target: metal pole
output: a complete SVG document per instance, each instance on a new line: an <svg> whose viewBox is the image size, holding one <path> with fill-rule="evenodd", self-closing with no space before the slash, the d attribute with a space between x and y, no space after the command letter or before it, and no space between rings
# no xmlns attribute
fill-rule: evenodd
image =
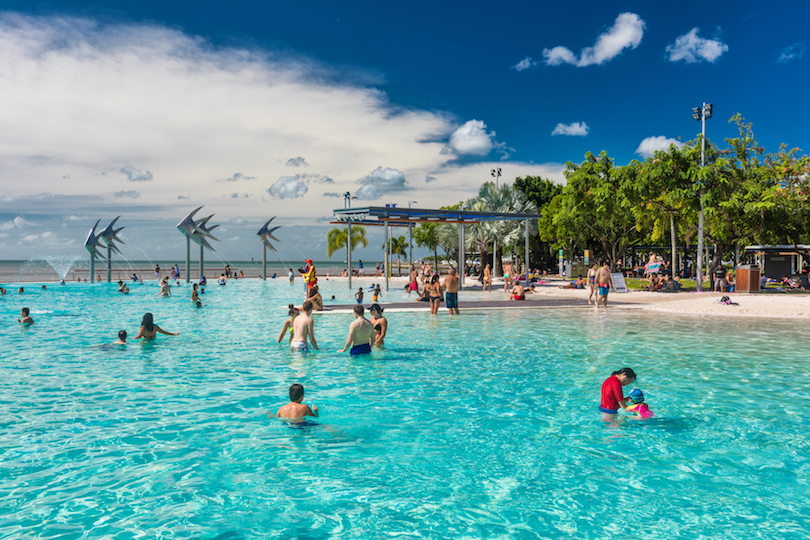
<svg viewBox="0 0 810 540"><path fill-rule="evenodd" d="M388 254L389 242L389 223L387 218L388 216L386 212L385 233L385 259L384 263L385 267L385 281L386 291L390 290L389 289L389 258Z"/></svg>
<svg viewBox="0 0 810 540"><path fill-rule="evenodd" d="M191 241L189 236L186 236L187 241L186 250L186 263L185 267L186 273L186 280L185 278L186 283L190 283L190 245Z"/></svg>
<svg viewBox="0 0 810 540"><path fill-rule="evenodd" d="M108 244L107 249L107 282L110 283L111 281L111 258L112 252L111 245Z"/></svg>
<svg viewBox="0 0 810 540"><path fill-rule="evenodd" d="M702 197L703 193L702 185L701 184L700 195L700 205L698 231L698 244L697 248L698 254L696 264L696 290L702 293L702 283L703 261L704 250L703 246L704 224L704 205ZM701 111L702 132L701 143L701 167L705 167L705 103L704 101Z"/></svg>
<svg viewBox="0 0 810 540"><path fill-rule="evenodd" d="M465 280L466 261L465 244L465 226L463 220L460 224L460 249L461 255L460 259L462 264L461 268L461 272L459 276L459 289L462 291Z"/></svg>
<svg viewBox="0 0 810 540"><path fill-rule="evenodd" d="M95 280L94 272L95 266L95 252L91 252L90 265L90 281L92 284Z"/></svg>
<svg viewBox="0 0 810 540"><path fill-rule="evenodd" d="M266 245L263 244L263 260L262 275L262 279L266 281L267 275L267 249Z"/></svg>
<svg viewBox="0 0 810 540"><path fill-rule="evenodd" d="M527 288L529 284L529 218L527 218L525 225L525 263L526 267L525 269L526 283Z"/></svg>
<svg viewBox="0 0 810 540"><path fill-rule="evenodd" d="M204 274L204 248L201 244L200 248L199 267L199 272L198 281L201 279Z"/></svg>
<svg viewBox="0 0 810 540"><path fill-rule="evenodd" d="M348 280L348 284L350 291L352 287L352 281L351 264L352 266L351 257L351 235L351 218L348 219L347 231L348 235L347 240L347 262Z"/></svg>

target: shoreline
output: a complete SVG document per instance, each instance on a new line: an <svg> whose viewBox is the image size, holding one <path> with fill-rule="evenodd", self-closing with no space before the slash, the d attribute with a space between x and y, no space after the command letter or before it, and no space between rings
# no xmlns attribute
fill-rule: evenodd
<svg viewBox="0 0 810 540"><path fill-rule="evenodd" d="M651 312L691 316L717 315L731 317L762 318L775 318L793 320L810 319L810 293L724 293L708 292L656 293L632 290L626 293L611 292L608 298L608 312L616 309L643 310ZM537 285L535 294L527 294L525 302L511 304L507 293L503 291L503 278L493 278L493 292L483 292L480 284L473 278L467 278L467 283L460 294L460 308L464 312L466 303L474 305L467 310L508 309L547 309L562 301L560 308L595 309L587 301L589 293L587 289L559 289L559 285L570 283L567 279L548 276L545 284ZM0 281L8 291L6 296L15 294L6 283L58 285L59 280L6 281L0 275ZM352 276L352 281L365 284L378 283L383 284L385 280L381 275ZM388 306L394 310L422 310L428 306L417 305L413 302L399 302ZM318 276L320 284L328 282L348 285L348 277L330 276ZM404 276L394 276L389 278L390 289L403 288L409 279ZM722 296L728 296L736 305L721 304L716 301ZM238 279L261 280L261 276L246 276ZM144 281L146 285L156 280L152 278ZM277 280L286 281L286 276L279 276ZM70 286L80 282L66 281ZM466 293L472 295L465 300Z"/></svg>

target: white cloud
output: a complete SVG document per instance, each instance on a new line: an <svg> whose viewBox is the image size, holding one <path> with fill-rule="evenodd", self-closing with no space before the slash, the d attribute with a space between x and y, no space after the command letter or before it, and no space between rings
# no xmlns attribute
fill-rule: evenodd
<svg viewBox="0 0 810 540"><path fill-rule="evenodd" d="M256 178L251 176L247 176L240 172L236 172L233 176L224 179L216 180L220 183L231 182L236 182L242 180L255 180Z"/></svg>
<svg viewBox="0 0 810 540"><path fill-rule="evenodd" d="M307 167L310 165L306 162L305 158L299 156L299 157L287 159L286 166L302 167Z"/></svg>
<svg viewBox="0 0 810 540"><path fill-rule="evenodd" d="M425 183L429 183L437 180L437 178L433 176L427 175L426 175L425 179Z"/></svg>
<svg viewBox="0 0 810 540"><path fill-rule="evenodd" d="M190 196L178 195L177 198L179 200L183 200L190 199Z"/></svg>
<svg viewBox="0 0 810 540"><path fill-rule="evenodd" d="M65 219L69 221L75 221L73 222L80 221L88 221L90 218L87 216L82 215L82 216L71 215L67 215L66 217L65 215Z"/></svg>
<svg viewBox="0 0 810 540"><path fill-rule="evenodd" d="M267 190L268 193L275 198L281 199L296 198L303 197L307 192L309 188L299 175L293 176L281 176L276 183Z"/></svg>
<svg viewBox="0 0 810 540"><path fill-rule="evenodd" d="M702 38L698 36L699 28L695 27L686 34L676 38L675 43L667 46L665 50L667 54L667 59L672 62L676 62L682 60L688 63L698 63L703 61L714 62L724 53L730 49L727 45L718 40Z"/></svg>
<svg viewBox="0 0 810 540"><path fill-rule="evenodd" d="M468 154L475 155L486 155L498 144L494 142L495 132L486 133L486 125L483 121L475 120L470 120L455 130L449 140L449 146L451 150L460 155Z"/></svg>
<svg viewBox="0 0 810 540"><path fill-rule="evenodd" d="M123 191L124 190L113 193L116 198L129 198L136 199L141 197L140 193L134 190Z"/></svg>
<svg viewBox="0 0 810 540"><path fill-rule="evenodd" d="M322 194L323 197L329 197L338 198L343 197L343 194L339 193L331 192L327 192Z"/></svg>
<svg viewBox="0 0 810 540"><path fill-rule="evenodd" d="M229 221L229 223L231 223L235 225L245 225L248 221L244 218L239 217L241 218L234 218Z"/></svg>
<svg viewBox="0 0 810 540"><path fill-rule="evenodd" d="M365 177L357 181L362 186L353 194L359 200L376 200L388 193L407 190L407 182L404 173L396 169L378 167Z"/></svg>
<svg viewBox="0 0 810 540"><path fill-rule="evenodd" d="M799 42L784 48L780 53L776 61L778 63L782 64L794 59L802 59L806 48L805 44L803 42Z"/></svg>
<svg viewBox="0 0 810 540"><path fill-rule="evenodd" d="M128 181L132 181L136 182L143 181L152 181L153 177L152 173L148 171L144 172L138 169L131 165L127 165L119 171L124 174L128 177Z"/></svg>
<svg viewBox="0 0 810 540"><path fill-rule="evenodd" d="M547 65L559 65L565 63L575 65L579 67L602 64L613 59L620 54L627 48L635 49L641 42L646 24L636 13L620 13L613 24L606 32L599 35L593 47L584 48L578 58L571 50L563 46L559 46L549 49L544 49L543 54Z"/></svg>
<svg viewBox="0 0 810 540"><path fill-rule="evenodd" d="M586 136L590 129L585 122L575 122L568 125L559 122L551 134L554 135L581 136Z"/></svg>
<svg viewBox="0 0 810 540"><path fill-rule="evenodd" d="M514 69L519 72L533 67L539 63L531 58L532 57L527 56L522 60L512 67Z"/></svg>
<svg viewBox="0 0 810 540"><path fill-rule="evenodd" d="M0 230L19 229L28 226L32 226L33 224L24 219L22 216L18 216L11 221L0 224Z"/></svg>
<svg viewBox="0 0 810 540"><path fill-rule="evenodd" d="M682 141L672 138L667 138L664 136L653 136L643 139L635 152L645 158L653 156L655 151L667 151L673 143L680 149L683 145Z"/></svg>

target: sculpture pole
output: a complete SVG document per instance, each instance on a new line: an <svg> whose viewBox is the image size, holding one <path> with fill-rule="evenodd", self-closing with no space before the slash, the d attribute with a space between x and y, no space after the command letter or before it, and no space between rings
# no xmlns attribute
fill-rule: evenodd
<svg viewBox="0 0 810 540"><path fill-rule="evenodd" d="M111 283L111 261L112 249L111 245L108 244L107 249L107 283Z"/></svg>
<svg viewBox="0 0 810 540"><path fill-rule="evenodd" d="M281 241L273 236L273 232L280 228L279 226L271 228L269 228L270 223L276 218L274 217L269 219L257 233L257 235L263 243L263 250L262 279L266 281L267 269L267 250L268 248L273 251L277 251L273 245L268 240L272 239L276 241Z"/></svg>
<svg viewBox="0 0 810 540"><path fill-rule="evenodd" d="M266 245L263 245L263 263L262 278L265 282L266 281L267 275L267 249Z"/></svg>
<svg viewBox="0 0 810 540"><path fill-rule="evenodd" d="M201 244L200 247L200 251L199 268L199 272L198 281L202 279L202 277L204 274L204 248Z"/></svg>
<svg viewBox="0 0 810 540"><path fill-rule="evenodd" d="M94 277L95 263L95 252L91 252L90 267L90 282L93 283L95 279Z"/></svg>
<svg viewBox="0 0 810 540"><path fill-rule="evenodd" d="M185 267L186 275L185 282L188 283L190 282L190 244L191 242L190 237L187 236L186 239L187 240L186 244L186 258Z"/></svg>

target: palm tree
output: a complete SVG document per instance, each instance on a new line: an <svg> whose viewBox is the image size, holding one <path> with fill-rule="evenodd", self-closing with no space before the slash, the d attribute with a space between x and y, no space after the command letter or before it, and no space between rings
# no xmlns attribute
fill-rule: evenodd
<svg viewBox="0 0 810 540"><path fill-rule="evenodd" d="M398 275L402 276L401 275L401 257L405 255L409 247L404 236L400 236L397 238L392 236L389 240L390 248L390 253L398 256L397 263L398 261ZM383 244L382 249L385 250L386 248L386 244Z"/></svg>
<svg viewBox="0 0 810 540"><path fill-rule="evenodd" d="M347 246L348 231L348 227L342 228L332 228L327 234L327 254L330 259L335 252ZM360 226L354 226L352 229L351 249L354 250L359 244L366 248L368 244L365 232L365 228Z"/></svg>
<svg viewBox="0 0 810 540"><path fill-rule="evenodd" d="M440 244L441 240L439 233L439 223L422 223L414 229L413 235L416 245L420 247L426 247L434 251L435 265L438 269L438 260L437 249Z"/></svg>

